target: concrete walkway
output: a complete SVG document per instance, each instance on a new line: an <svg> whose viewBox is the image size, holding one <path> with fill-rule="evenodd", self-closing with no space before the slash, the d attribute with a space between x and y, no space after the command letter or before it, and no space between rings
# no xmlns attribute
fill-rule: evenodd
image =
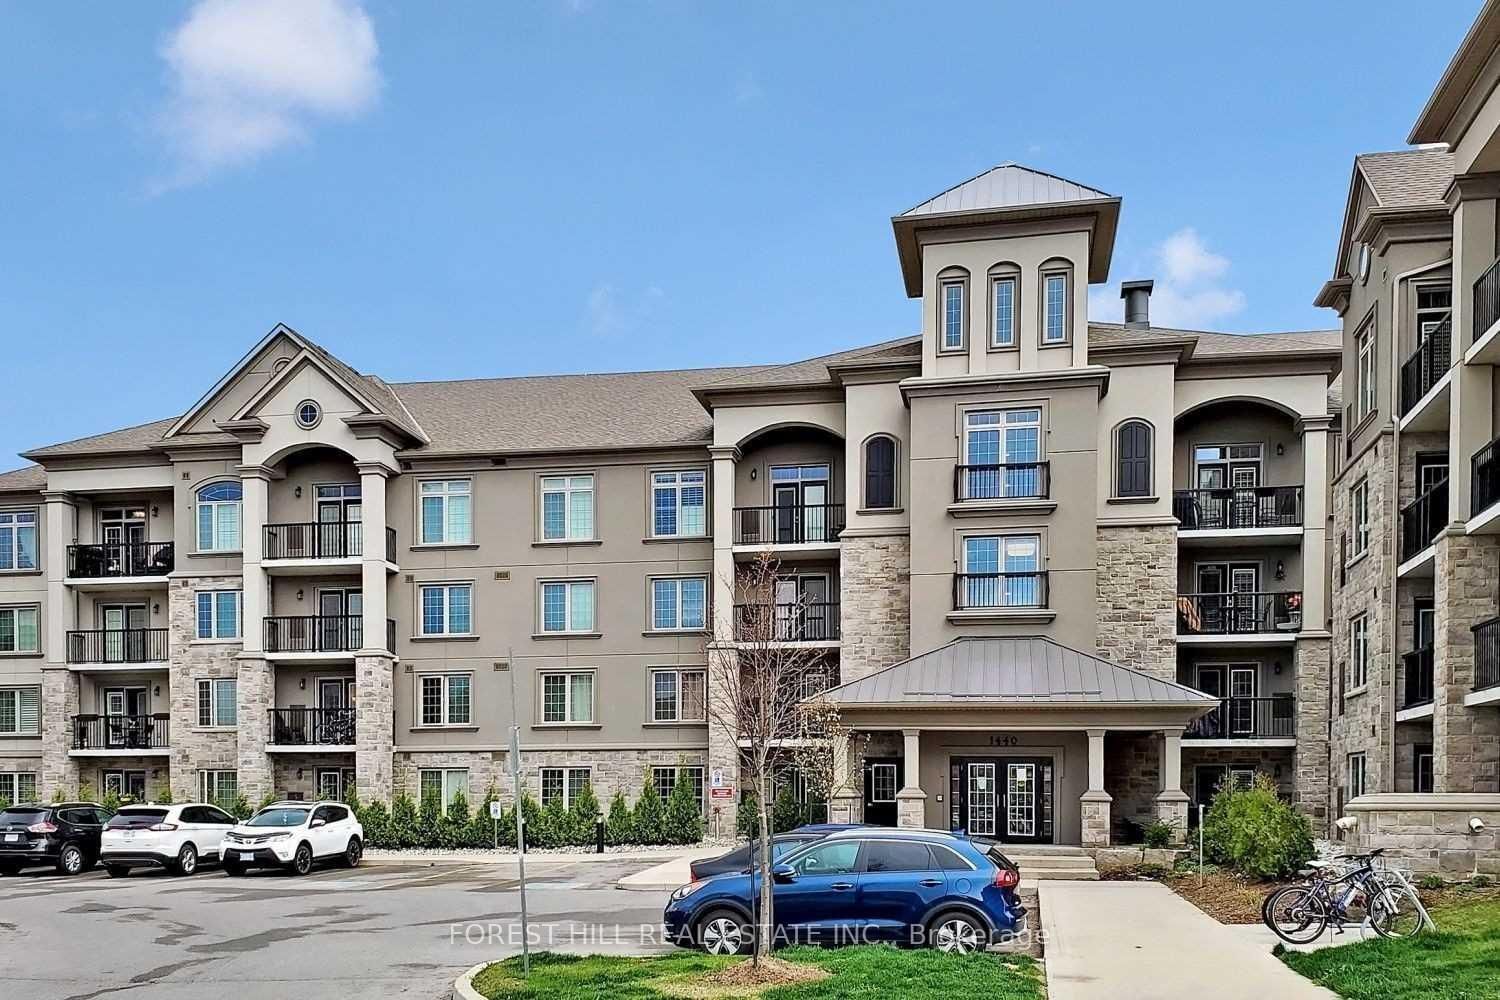
<svg viewBox="0 0 1500 1000"><path fill-rule="evenodd" d="M734 848L715 847L690 849L681 855L670 859L639 872L628 875L618 880L616 884L619 889L648 891L673 890L693 880L690 868L692 861L719 856Z"/></svg>
<svg viewBox="0 0 1500 1000"><path fill-rule="evenodd" d="M1127 996L1135 1000L1269 1000L1336 1000L1334 994L1303 979L1276 959L1262 942L1214 920L1166 887L1152 882L1101 882L1043 881L1039 888L1049 1000L1114 1000Z"/></svg>

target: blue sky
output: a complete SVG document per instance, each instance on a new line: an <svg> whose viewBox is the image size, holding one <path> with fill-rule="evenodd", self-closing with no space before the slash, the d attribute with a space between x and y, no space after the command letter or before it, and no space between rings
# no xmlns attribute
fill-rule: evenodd
<svg viewBox="0 0 1500 1000"><path fill-rule="evenodd" d="M994 163L1014 159L1124 196L1111 285L1097 296L1112 308L1120 279L1158 278L1158 310L1220 330L1330 328L1336 317L1309 304L1329 270L1354 152L1398 147L1477 10L1477 0L1394 2L1211 4L948 2L939 16L921 4L616 2L584 0L424 5L377 0L97 4L0 1L0 319L8 379L0 399L0 469L21 449L180 413L276 321L289 323L363 370L402 380L763 362L807 356L915 332L919 316L901 286L888 218Z"/></svg>

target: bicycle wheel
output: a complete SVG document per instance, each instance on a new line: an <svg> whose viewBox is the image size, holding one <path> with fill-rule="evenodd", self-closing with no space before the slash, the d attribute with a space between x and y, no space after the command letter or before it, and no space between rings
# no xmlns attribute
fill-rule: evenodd
<svg viewBox="0 0 1500 1000"><path fill-rule="evenodd" d="M1424 921L1415 899L1404 888L1386 887L1384 892L1379 893L1371 901L1369 907L1369 923L1381 937L1404 938L1414 936L1424 930Z"/></svg>
<svg viewBox="0 0 1500 1000"><path fill-rule="evenodd" d="M1276 891L1265 905L1266 923L1279 938L1293 944L1308 944L1318 939L1326 928L1327 912L1323 901L1317 893L1305 886L1292 886Z"/></svg>

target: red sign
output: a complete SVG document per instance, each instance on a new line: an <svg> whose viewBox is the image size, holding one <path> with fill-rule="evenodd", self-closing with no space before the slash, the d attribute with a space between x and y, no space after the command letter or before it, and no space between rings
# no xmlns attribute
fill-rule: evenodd
<svg viewBox="0 0 1500 1000"><path fill-rule="evenodd" d="M734 792L733 788L727 787L716 787L710 789L710 797L713 799L730 799L734 797Z"/></svg>

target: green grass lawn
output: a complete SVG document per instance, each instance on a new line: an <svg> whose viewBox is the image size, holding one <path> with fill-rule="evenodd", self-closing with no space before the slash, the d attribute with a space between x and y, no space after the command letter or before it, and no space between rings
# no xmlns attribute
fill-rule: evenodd
<svg viewBox="0 0 1500 1000"><path fill-rule="evenodd" d="M1309 953L1283 952L1280 958L1294 970L1350 1000L1493 1000L1500 995L1500 899L1491 895L1486 899L1454 900L1429 908L1440 931L1408 940L1370 940Z"/></svg>
<svg viewBox="0 0 1500 1000"><path fill-rule="evenodd" d="M912 950L883 946L863 946L838 949L796 947L777 951L778 959L817 966L831 973L827 979L738 995L753 995L759 1000L872 1000L897 996L904 1000L954 1000L961 997L984 997L988 1000L1042 1000L1044 993L1040 968L1030 957L1011 955L948 956L931 950ZM581 957L543 953L533 957L530 979L522 980L519 958L492 964L475 977L474 987L487 998L535 998L543 1000L649 1000L666 997L708 997L722 994L697 985L705 974L738 960L684 952L651 958Z"/></svg>

